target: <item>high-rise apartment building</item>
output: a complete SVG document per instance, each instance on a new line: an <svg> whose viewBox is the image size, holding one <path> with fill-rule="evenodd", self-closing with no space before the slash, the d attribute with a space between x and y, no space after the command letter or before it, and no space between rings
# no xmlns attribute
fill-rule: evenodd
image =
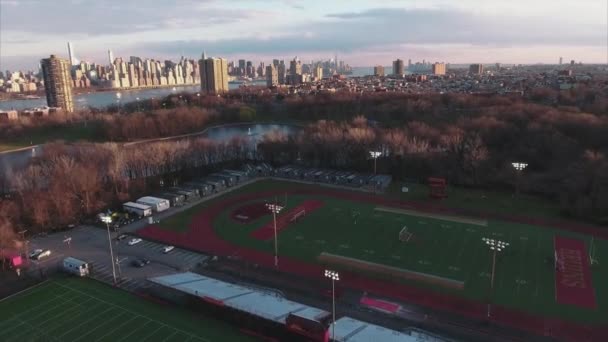
<svg viewBox="0 0 608 342"><path fill-rule="evenodd" d="M228 91L228 63L226 59L218 58L208 58L199 60L200 75L201 81L201 92L208 94L220 94Z"/></svg>
<svg viewBox="0 0 608 342"><path fill-rule="evenodd" d="M319 64L318 63L314 69L314 78L318 81L322 80L323 76L323 69L321 65Z"/></svg>
<svg viewBox="0 0 608 342"><path fill-rule="evenodd" d="M445 75L446 73L446 64L444 63L434 63L432 66L432 74L435 75Z"/></svg>
<svg viewBox="0 0 608 342"><path fill-rule="evenodd" d="M74 107L72 93L72 81L70 73L71 68L69 60L58 58L54 55L51 55L50 58L42 59L41 64L43 74L47 103L49 107L61 107L67 112L74 112Z"/></svg>
<svg viewBox="0 0 608 342"><path fill-rule="evenodd" d="M405 71L404 68L404 64L403 60L399 59L398 59L394 61L393 62L393 75L404 75Z"/></svg>
<svg viewBox="0 0 608 342"><path fill-rule="evenodd" d="M483 65L481 64L471 64L469 68L469 74L476 75L481 75L483 72Z"/></svg>
<svg viewBox="0 0 608 342"><path fill-rule="evenodd" d="M385 71L384 66L378 65L374 67L374 76L383 76L385 75Z"/></svg>
<svg viewBox="0 0 608 342"><path fill-rule="evenodd" d="M284 60L281 60L279 63L277 70L278 74L278 80L279 84L286 84L286 66Z"/></svg>
<svg viewBox="0 0 608 342"><path fill-rule="evenodd" d="M302 83L302 65L300 61L297 57L297 56L291 61L290 62L290 84L295 85Z"/></svg>
<svg viewBox="0 0 608 342"><path fill-rule="evenodd" d="M278 71L275 67L273 63L272 65L268 65L266 68L266 83L268 88L273 87L278 85L279 83L278 75Z"/></svg>

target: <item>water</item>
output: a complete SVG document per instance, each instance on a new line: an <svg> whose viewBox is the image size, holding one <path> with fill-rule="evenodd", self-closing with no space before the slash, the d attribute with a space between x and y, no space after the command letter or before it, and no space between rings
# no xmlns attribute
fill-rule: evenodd
<svg viewBox="0 0 608 342"><path fill-rule="evenodd" d="M271 124L235 124L208 128L201 133L200 136L216 141L221 142L228 141L236 137L247 137L252 143L256 143L261 140L266 133L273 131L278 131L290 135L298 131L299 127L291 125ZM5 173L22 168L27 165L33 156L39 156L43 151L44 146L38 146L13 152L0 153L0 173Z"/></svg>
<svg viewBox="0 0 608 342"><path fill-rule="evenodd" d="M171 87L152 89L120 90L121 95L120 99L117 98L116 91L95 92L80 94L74 96L74 104L76 109L84 109L89 107L102 108L115 104L121 104L154 98L162 98L170 94L183 92L194 93L201 91L198 84L193 86L187 86L175 87L175 90ZM45 97L39 99L19 100L0 101L0 109L8 110L12 109L21 110L37 107L47 106ZM252 85L265 85L265 81L254 81ZM238 89L239 84L229 84L229 89Z"/></svg>
<svg viewBox="0 0 608 342"><path fill-rule="evenodd" d="M121 99L116 98L116 91L93 92L80 94L74 96L74 104L76 109L85 109L89 107L102 108L115 104L123 104L140 100L144 100L154 98L161 98L173 93L185 92L192 93L200 92L200 85L188 86L175 87L175 90L171 87L152 89L121 90ZM0 110L8 110L12 109L21 110L44 106L48 105L44 96L39 99L0 101ZM353 73L347 77L357 77L373 75L373 67L353 67ZM252 85L265 85L265 80L255 80ZM238 89L241 84L229 84L229 89ZM390 67L385 67L385 70L390 70Z"/></svg>

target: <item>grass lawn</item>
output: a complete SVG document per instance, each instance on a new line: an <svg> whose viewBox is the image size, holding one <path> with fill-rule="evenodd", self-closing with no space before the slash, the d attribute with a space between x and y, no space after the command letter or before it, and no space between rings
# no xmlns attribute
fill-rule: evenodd
<svg viewBox="0 0 608 342"><path fill-rule="evenodd" d="M82 141L98 141L99 131L99 124L89 122L86 127L82 123L57 127L43 127L30 130L16 138L10 139L0 138L0 152L29 146L32 145L42 144L54 141L61 140L69 142Z"/></svg>
<svg viewBox="0 0 608 342"><path fill-rule="evenodd" d="M418 184L393 182L387 191L387 195L404 200L409 200L439 204L450 207L460 208L488 212L499 212L503 214L507 213L516 215L525 216L551 218L560 219L560 211L558 203L543 198L522 194L515 196L513 192L509 192L487 191L483 190L449 186L447 191L448 197L440 201L429 198L429 191L427 186L423 184ZM401 191L402 186L408 187L408 193L402 193Z"/></svg>
<svg viewBox="0 0 608 342"><path fill-rule="evenodd" d="M417 283L412 284L458 295L474 300L485 302L490 295L493 302L509 307L547 316L555 316L577 321L608 323L608 261L608 241L596 239L597 258L601 263L592 267L593 284L599 309L592 310L557 304L555 299L554 267L552 258L554 254L553 238L556 234L590 240L589 236L541 227L490 220L486 226L482 226L432 218L378 211L375 204L357 202L325 196L291 195L286 197L287 205L285 212L307 199L323 200L325 206L309 214L279 234L279 254L304 261L315 262L322 251L409 270L435 275L465 282L464 290L450 290ZM257 240L249 236L251 232L271 221L271 216L267 215L247 224L237 222L231 218L231 212L246 203L241 203L224 209L214 222L215 229L221 237L236 244L272 253L274 242ZM490 251L482 241L483 237L498 238L511 244L497 259L494 293L490 294L489 287L492 257ZM315 186L275 181L260 181L219 198L266 190L305 187L309 189ZM207 204L202 204L162 222L161 226L169 229L186 230L193 215L201 211ZM412 241L405 243L398 240L399 232L405 225L413 235ZM259 198L255 201L271 201L273 198ZM352 212L360 213L355 221Z"/></svg>
<svg viewBox="0 0 608 342"><path fill-rule="evenodd" d="M235 331L235 329L219 321L172 307L152 303L127 293L89 279L69 278L57 278L0 302L0 341L134 341L248 341L252 339Z"/></svg>

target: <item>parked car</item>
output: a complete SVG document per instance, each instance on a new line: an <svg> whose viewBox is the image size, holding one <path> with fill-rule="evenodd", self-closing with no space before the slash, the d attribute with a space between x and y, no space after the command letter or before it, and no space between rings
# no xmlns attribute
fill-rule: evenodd
<svg viewBox="0 0 608 342"><path fill-rule="evenodd" d="M129 247L130 246L132 246L137 244L141 242L143 240L140 238L134 238L132 239L128 242Z"/></svg>
<svg viewBox="0 0 608 342"><path fill-rule="evenodd" d="M129 237L127 236L129 235L124 234L120 234L116 239L119 241L123 240Z"/></svg>
<svg viewBox="0 0 608 342"><path fill-rule="evenodd" d="M143 267L149 264L151 262L147 259L136 259L132 261L132 265L139 268Z"/></svg>
<svg viewBox="0 0 608 342"><path fill-rule="evenodd" d="M48 250L37 249L30 253L30 259L37 260L39 260L43 258L51 255L51 252L52 251Z"/></svg>
<svg viewBox="0 0 608 342"><path fill-rule="evenodd" d="M167 254L168 253L172 251L175 247L173 246L165 246L163 249L163 253Z"/></svg>
<svg viewBox="0 0 608 342"><path fill-rule="evenodd" d="M37 257L44 251L41 249L36 249L31 252L30 251L29 258L32 259L37 259Z"/></svg>

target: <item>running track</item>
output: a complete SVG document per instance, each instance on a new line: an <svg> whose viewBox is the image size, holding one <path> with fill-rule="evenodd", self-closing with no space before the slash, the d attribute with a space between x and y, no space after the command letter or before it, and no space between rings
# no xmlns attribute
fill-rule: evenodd
<svg viewBox="0 0 608 342"><path fill-rule="evenodd" d="M220 256L238 256L249 261L268 267L273 267L275 257L271 254L236 245L224 240L217 235L213 227L213 221L227 207L264 197L288 194L299 194L325 196L400 208L406 208L436 213L470 215L470 212L419 203L390 200L369 194L325 189L296 189L290 190L283 189L279 190L237 195L215 202L203 210L193 218L188 231L183 233L170 231L153 225L140 229L137 233L142 237ZM368 278L343 271L341 283L351 288L439 310L447 311L480 320L486 319L487 304L401 284L396 284ZM576 341L605 341L608 334L608 327L603 327L573 323L560 319L546 318L511 309L493 305L492 318L494 322L528 331L539 335L552 336L563 340ZM497 215L489 215L488 218L548 227L554 227L589 234L608 239L608 232L587 226L568 225L554 221ZM323 266L280 256L279 269L287 273L294 273L315 279L323 279Z"/></svg>

